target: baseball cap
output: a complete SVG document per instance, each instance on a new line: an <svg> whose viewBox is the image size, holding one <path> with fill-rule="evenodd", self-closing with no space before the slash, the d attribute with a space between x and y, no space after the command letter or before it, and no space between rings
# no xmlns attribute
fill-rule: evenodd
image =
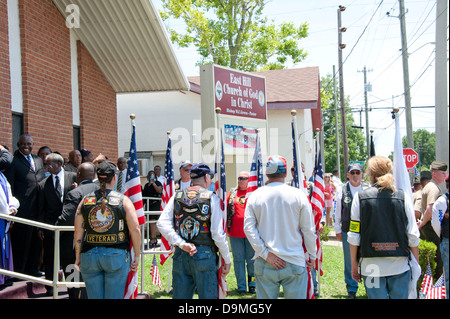
<svg viewBox="0 0 450 319"><path fill-rule="evenodd" d="M266 167L266 174L273 174L282 173L287 171L287 163L285 158L281 156L277 155L273 156L271 156L268 160Z"/></svg>
<svg viewBox="0 0 450 319"><path fill-rule="evenodd" d="M358 170L362 172L362 168L360 164L358 163L352 163L348 165L347 173L348 172L349 172L353 170Z"/></svg>
<svg viewBox="0 0 450 319"><path fill-rule="evenodd" d="M250 177L250 173L246 171L242 171L238 176L238 178L241 177L245 178L249 178Z"/></svg>
<svg viewBox="0 0 450 319"><path fill-rule="evenodd" d="M182 161L180 167L180 169L190 165L194 165L188 160L184 160L186 161Z"/></svg>
<svg viewBox="0 0 450 319"><path fill-rule="evenodd" d="M430 168L435 170L446 171L447 169L447 164L443 162L437 161L433 161Z"/></svg>
<svg viewBox="0 0 450 319"><path fill-rule="evenodd" d="M116 166L113 162L109 161L102 161L102 162L98 164L97 171L97 173L98 177L103 179L114 176L118 171L117 167Z"/></svg>
<svg viewBox="0 0 450 319"><path fill-rule="evenodd" d="M190 174L191 178L193 179L205 176L205 175L209 174L212 176L216 173L210 169L209 166L203 163L197 163L199 164L195 164L191 167Z"/></svg>

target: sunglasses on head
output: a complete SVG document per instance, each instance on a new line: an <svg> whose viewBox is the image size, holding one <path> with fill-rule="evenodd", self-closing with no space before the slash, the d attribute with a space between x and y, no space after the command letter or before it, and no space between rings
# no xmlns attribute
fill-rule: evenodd
<svg viewBox="0 0 450 319"><path fill-rule="evenodd" d="M350 172L351 175L356 175L354 174L359 175L361 174L361 172L357 170L355 171L356 170Z"/></svg>

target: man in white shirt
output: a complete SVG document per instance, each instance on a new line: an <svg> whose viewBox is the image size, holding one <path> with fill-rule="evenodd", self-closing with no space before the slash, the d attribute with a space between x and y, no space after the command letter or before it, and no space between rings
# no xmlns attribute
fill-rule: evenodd
<svg viewBox="0 0 450 319"><path fill-rule="evenodd" d="M207 190L211 183L211 179L214 173L206 164L200 163L192 166L191 173L192 186L184 190L178 190L165 207L158 221L157 226L162 235L166 238L171 245L177 246L173 256L173 299L192 299L195 289L200 299L217 299L218 289L217 248L225 263L222 268L222 275L226 276L231 268L231 258L224 228L223 213L218 196L212 192Z"/></svg>
<svg viewBox="0 0 450 319"><path fill-rule="evenodd" d="M268 184L254 191L247 200L244 221L244 231L255 252L254 263L257 299L271 299L278 298L280 285L282 285L285 298L294 299L306 299L308 275L306 266L312 268L316 259L315 228L311 207L306 196L301 190L285 184L287 168L285 159L280 156L271 156L266 167L266 174L268 178ZM307 252L304 252L303 244L304 242Z"/></svg>
<svg viewBox="0 0 450 319"><path fill-rule="evenodd" d="M180 178L175 184L175 188L176 190L180 189L182 190L187 188L191 186L190 170L192 166L192 165L191 161L186 160L181 163L179 170L180 174Z"/></svg>
<svg viewBox="0 0 450 319"><path fill-rule="evenodd" d="M346 287L349 299L355 299L358 288L358 283L352 278L351 271L351 261L350 248L347 239L347 234L349 230L351 209L352 201L357 192L368 186L368 185L362 182L362 168L360 164L356 163L352 163L347 168L347 174L348 182L342 185L340 190L336 192L335 205L335 220L334 229L336 233L336 238L342 241L344 260L344 278L346 283Z"/></svg>

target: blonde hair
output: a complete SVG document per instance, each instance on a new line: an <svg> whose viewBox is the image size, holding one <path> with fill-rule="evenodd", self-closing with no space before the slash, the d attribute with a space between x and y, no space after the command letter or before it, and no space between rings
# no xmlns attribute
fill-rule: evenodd
<svg viewBox="0 0 450 319"><path fill-rule="evenodd" d="M368 164L368 170L369 168L372 183L373 183L379 186L379 191L386 189L391 190L394 194L396 191L395 182L393 174L393 166L392 162L389 158L381 156L374 156L369 159Z"/></svg>

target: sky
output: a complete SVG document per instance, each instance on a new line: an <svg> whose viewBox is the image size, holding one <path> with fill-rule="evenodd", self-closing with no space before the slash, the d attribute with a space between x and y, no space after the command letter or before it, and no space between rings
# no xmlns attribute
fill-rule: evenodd
<svg viewBox="0 0 450 319"><path fill-rule="evenodd" d="M338 52L337 11L340 4L347 9L341 13L342 27L346 27L347 31L343 33L342 42L347 45L343 52L343 71L344 95L349 98L356 125L360 123L365 127L364 98L364 74L362 70L366 67L367 82L371 85L372 91L368 92L369 118L369 129L373 130L376 154L387 156L393 151L395 126L391 116L392 106L400 107L400 117L401 135L406 136L406 116L404 110L403 66L402 62L399 5L397 0L319 0L315 1L303 0L272 0L267 2L263 14L276 24L285 21L293 22L297 26L305 22L309 24L309 36L299 42L299 46L307 51L308 55L305 60L294 65L288 65L289 68L297 68L318 66L321 78L333 73L333 64L338 71ZM436 0L405 0L405 7L407 11L405 18L409 59L409 77L411 89L411 98L413 130L424 129L435 132L435 109L425 107L434 106L435 100L434 78L435 74L435 39ZM195 64L200 60L195 48L180 48L174 43L173 49L186 77L199 75L199 67ZM183 30L183 22L169 19L165 24L178 30ZM152 0L156 8L162 8L159 0Z"/></svg>

